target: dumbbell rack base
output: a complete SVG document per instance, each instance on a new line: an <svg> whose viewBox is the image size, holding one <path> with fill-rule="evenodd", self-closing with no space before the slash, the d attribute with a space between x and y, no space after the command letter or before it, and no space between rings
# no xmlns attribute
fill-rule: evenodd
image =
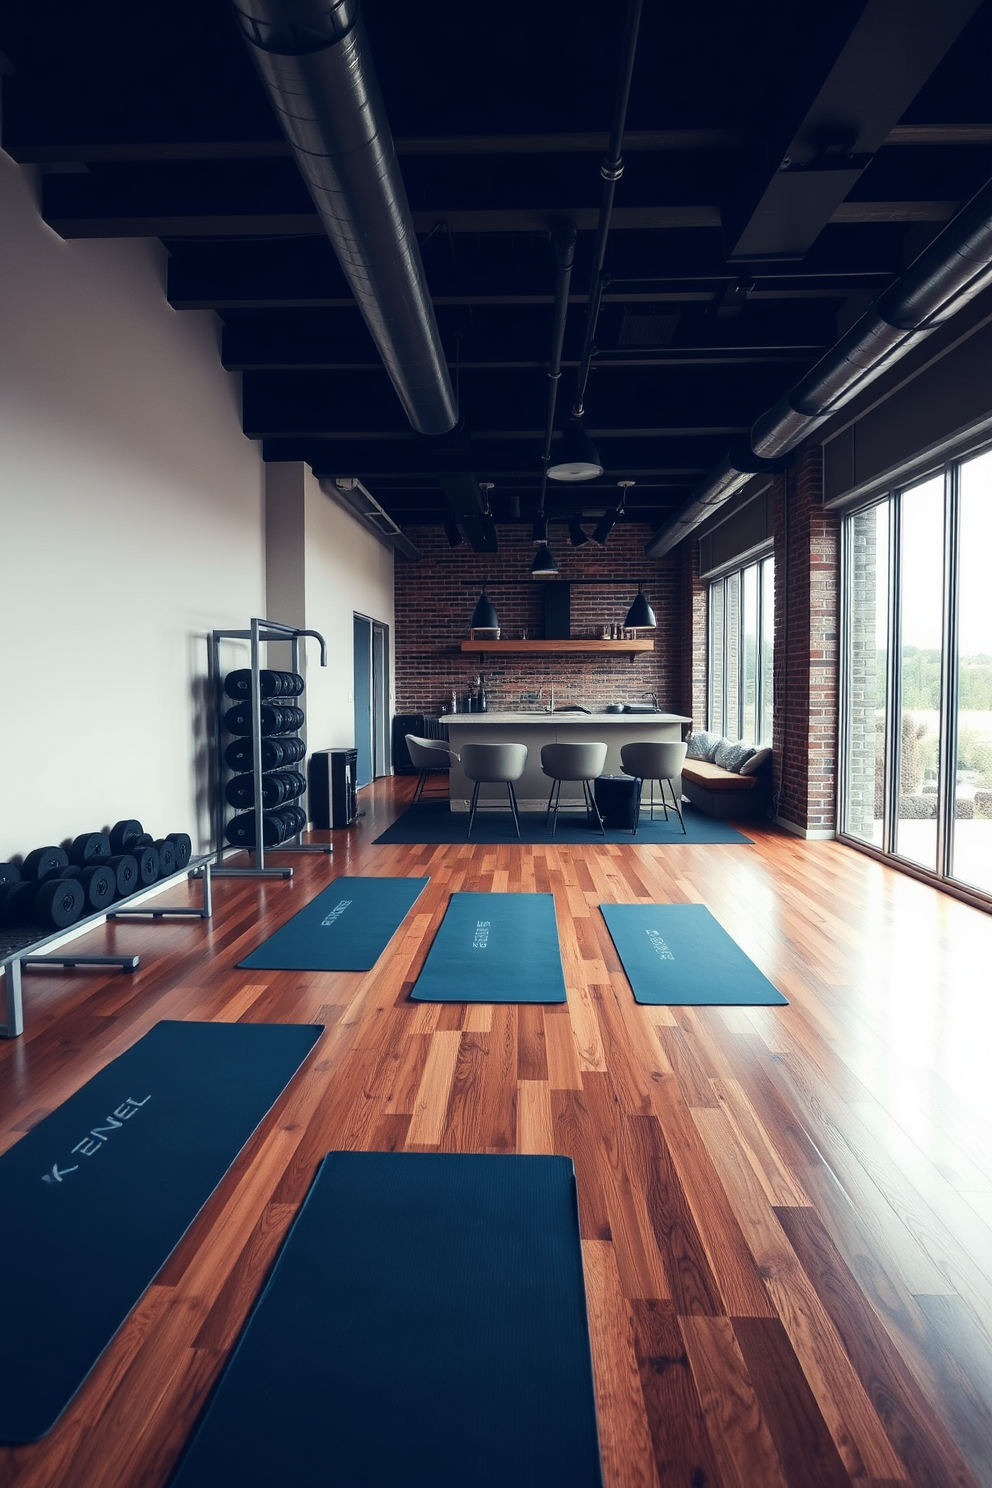
<svg viewBox="0 0 992 1488"><path fill-rule="evenodd" d="M211 863L208 859L188 870L182 869L157 885L143 885L131 898L147 895L185 874L187 879L203 876L204 883L202 907L128 907L129 900L122 900L120 908L110 911L98 911L51 935L29 943L24 949L0 960L4 972L2 1002L5 1019L0 1025L0 1039L20 1037L24 1032L23 1009L22 968L26 966L43 966L67 969L79 967L115 967L130 975L140 967L139 955L91 955L53 952L41 954L40 948L67 935L75 935L98 923L127 915L151 915L155 918L179 916L207 919L212 916Z"/></svg>
<svg viewBox="0 0 992 1488"><path fill-rule="evenodd" d="M271 643L289 643L291 647L291 671L299 672L300 640L308 636L317 640L320 648L320 666L327 667L327 649L323 636L315 630L295 628L255 617L247 630L214 630L208 638L210 673L214 688L216 723L216 775L215 826L216 854L213 870L214 877L291 879L293 875L292 867L267 867L264 840L264 810L262 802L261 672L261 645ZM255 847L237 847L255 858L252 867L234 868L224 866L224 772L222 715L224 704L224 678L220 658L220 643L225 640L246 640L250 642L252 685L250 702L252 721L252 747L254 787ZM267 851L333 854L333 845L303 843L301 832Z"/></svg>
<svg viewBox="0 0 992 1488"><path fill-rule="evenodd" d="M207 919L212 918L212 882L213 864L207 859L198 870L189 874L188 878L203 878L203 899L201 907L138 905L131 907L124 907L110 911L105 916L108 921L128 917L150 917L154 919L185 917Z"/></svg>

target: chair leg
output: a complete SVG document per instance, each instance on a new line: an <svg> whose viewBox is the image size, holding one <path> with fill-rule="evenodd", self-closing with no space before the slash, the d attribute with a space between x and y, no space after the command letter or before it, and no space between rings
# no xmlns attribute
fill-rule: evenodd
<svg viewBox="0 0 992 1488"><path fill-rule="evenodd" d="M560 779L554 782L552 789L552 795L554 799L553 812L551 816L551 835L556 836L557 819L560 797L562 783Z"/></svg>
<svg viewBox="0 0 992 1488"><path fill-rule="evenodd" d="M556 782L552 779L551 789L549 795L544 824L546 828L549 824Z"/></svg>
<svg viewBox="0 0 992 1488"><path fill-rule="evenodd" d="M521 836L519 817L513 782L507 781L507 785L512 815L515 825L518 838Z"/></svg>
<svg viewBox="0 0 992 1488"><path fill-rule="evenodd" d="M668 804L666 799L663 780L659 779L659 783L661 799L665 814L665 821L668 822L669 816Z"/></svg>
<svg viewBox="0 0 992 1488"><path fill-rule="evenodd" d="M424 769L420 771L411 803L411 805L415 805L419 800L423 792L428 772Z"/></svg>
<svg viewBox="0 0 992 1488"><path fill-rule="evenodd" d="M481 781L476 781L474 787L471 801L469 821L467 833L467 838L471 836L473 829L481 783Z"/></svg>
<svg viewBox="0 0 992 1488"><path fill-rule="evenodd" d="M605 828L593 793L591 782L583 780L583 785L587 802L587 820L591 816L595 818L595 824L601 834L605 836ZM593 824L590 819L590 827Z"/></svg>
<svg viewBox="0 0 992 1488"><path fill-rule="evenodd" d="M678 796L675 790L673 780L670 778L668 782L672 797L673 804L682 828L684 834L687 835L687 831L684 821Z"/></svg>
<svg viewBox="0 0 992 1488"><path fill-rule="evenodd" d="M654 782L653 778L650 782L650 819L653 824L654 818Z"/></svg>

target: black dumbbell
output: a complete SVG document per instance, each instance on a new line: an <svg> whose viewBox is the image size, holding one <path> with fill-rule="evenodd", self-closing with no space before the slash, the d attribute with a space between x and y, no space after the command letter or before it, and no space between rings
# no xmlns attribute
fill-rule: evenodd
<svg viewBox="0 0 992 1488"><path fill-rule="evenodd" d="M101 859L94 864L88 865L81 870L80 882L90 910L103 910L117 897L117 876L115 871L107 866L109 860Z"/></svg>
<svg viewBox="0 0 992 1488"><path fill-rule="evenodd" d="M301 794L306 787L305 777L298 771L268 773L261 778L263 809L276 809ZM250 775L239 775L227 783L224 793L229 804L240 810L251 809L254 804L254 777Z"/></svg>
<svg viewBox="0 0 992 1488"><path fill-rule="evenodd" d="M163 878L170 876L176 869L176 855L174 845L168 838L156 840L152 845L159 855L159 876Z"/></svg>
<svg viewBox="0 0 992 1488"><path fill-rule="evenodd" d="M130 854L118 854L108 859L102 860L102 864L112 871L116 877L116 892L115 897L122 897L136 891L139 886L138 864L134 856Z"/></svg>
<svg viewBox="0 0 992 1488"><path fill-rule="evenodd" d="M23 880L18 882L6 882L0 886L0 926L9 927L22 925L31 922L34 910L34 901L39 886L35 881Z"/></svg>
<svg viewBox="0 0 992 1488"><path fill-rule="evenodd" d="M128 819L117 822L111 829L109 839L113 855L119 855L130 851L129 844L141 836L143 832L143 828L140 822L134 819Z"/></svg>
<svg viewBox="0 0 992 1488"><path fill-rule="evenodd" d="M25 858L21 867L21 874L23 879L39 882L47 878L58 875L63 867L69 866L69 858L63 849L57 846L50 846L32 850Z"/></svg>
<svg viewBox="0 0 992 1488"><path fill-rule="evenodd" d="M36 895L34 907L34 918L37 923L47 928L59 929L66 928L80 918L85 907L86 897L82 884L74 878L58 878L47 880L40 885Z"/></svg>
<svg viewBox="0 0 992 1488"><path fill-rule="evenodd" d="M259 689L261 697L266 698L281 696L297 696L302 694L305 685L303 677L299 673L274 671L270 669L261 669L259 675ZM252 676L250 669L240 669L226 675L224 686L227 696L236 701L251 698Z"/></svg>
<svg viewBox="0 0 992 1488"><path fill-rule="evenodd" d="M192 854L192 842L188 833L169 833L166 838L173 846L175 853L175 869L181 869L187 867Z"/></svg>
<svg viewBox="0 0 992 1488"><path fill-rule="evenodd" d="M152 884L158 879L160 871L160 861L158 852L154 846L150 844L139 847L134 846L129 850L136 861L138 878L139 882L136 887L147 886Z"/></svg>
<svg viewBox="0 0 992 1488"><path fill-rule="evenodd" d="M81 867L96 859L109 857L112 852L110 839L106 834L99 832L83 834L74 838L68 852L69 863Z"/></svg>
<svg viewBox="0 0 992 1488"><path fill-rule="evenodd" d="M0 862L0 885L7 884L12 884L20 881L22 877L21 870L17 865L7 862Z"/></svg>

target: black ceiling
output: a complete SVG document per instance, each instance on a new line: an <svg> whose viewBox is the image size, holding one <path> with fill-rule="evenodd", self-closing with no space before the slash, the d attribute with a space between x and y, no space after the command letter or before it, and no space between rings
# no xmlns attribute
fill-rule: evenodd
<svg viewBox="0 0 992 1488"><path fill-rule="evenodd" d="M168 296L176 308L215 308L223 323L223 365L243 373L245 434L263 441L266 459L305 459L319 476L357 476L400 525L441 522L476 487L453 474L494 483L489 499L496 520L531 520L539 492L555 272L548 224L569 215L579 228L556 429L568 415L582 343L603 158L620 70L624 6L545 0L525 8L365 0L365 19L462 418L456 434L428 441L410 429L303 185L227 5L218 1L160 11L154 27L135 4L22 4L4 7L0 43L10 68L3 84L3 145L16 160L41 165L43 216L64 237L161 236L170 254ZM585 409L606 470L594 483L548 487L548 515L600 514L630 479L626 518L658 525L992 174L992 113L987 94L992 31L991 0L892 0L665 6L645 4L605 267L606 285Z"/></svg>

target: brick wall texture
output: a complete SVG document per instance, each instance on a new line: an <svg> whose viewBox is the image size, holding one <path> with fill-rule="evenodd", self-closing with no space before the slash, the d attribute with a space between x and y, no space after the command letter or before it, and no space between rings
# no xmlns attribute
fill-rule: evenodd
<svg viewBox="0 0 992 1488"><path fill-rule="evenodd" d="M645 701L654 693L662 710L688 713L682 702L693 690L684 684L682 558L648 559L642 551L652 531L646 524L618 524L604 549L590 544L574 550L557 527L552 530L560 580L615 579L616 583L589 585L574 582L571 591L571 637L599 638L602 625L622 623L641 578L658 621L653 652L631 660L621 655L513 655L479 658L460 651L460 641L468 638L472 614L484 582L497 609L502 639L543 638L543 585L556 580L536 580L529 574L534 551L528 526L500 525L498 553L474 553L467 544L451 550L438 527L409 527L408 534L424 556L417 564L397 561L395 569L395 712L435 714L450 708L452 691L464 695L483 671L491 710L534 703L538 691L554 682L556 703L578 702L599 708L613 702Z"/></svg>

